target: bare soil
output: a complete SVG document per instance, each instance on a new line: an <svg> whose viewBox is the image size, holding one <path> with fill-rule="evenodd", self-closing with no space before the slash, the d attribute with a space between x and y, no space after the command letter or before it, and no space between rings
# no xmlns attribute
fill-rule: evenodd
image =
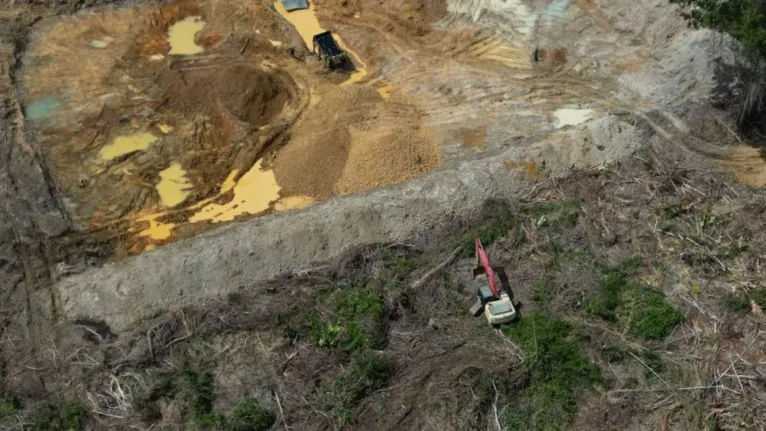
<svg viewBox="0 0 766 431"><path fill-rule="evenodd" d="M192 429L223 425L243 399L253 397L273 415L273 429L507 429L508 417L537 386L528 369L540 359L538 348L518 344L467 312L475 294L465 253L416 290L412 283L482 231L495 266L504 268L523 320L542 313L574 328L569 337L605 378L583 389L566 429L764 429L763 309L764 192L734 182L735 177L760 187L762 156L727 127L726 114L704 105L715 46L699 33L687 32L662 0L652 0L637 14L634 2L578 1L566 7L566 18L545 2L524 4L547 17L526 37L509 2L317 0L321 24L341 35L367 67L368 75L359 85L342 86L344 75L327 73L307 52L296 32L264 2L230 1L122 5L69 16L100 1L16 2L0 13L0 246L0 430L57 425L56 418L40 417L42 409L85 406L74 429ZM685 318L660 339L648 340L588 312L586 301L599 291L604 270L632 256L644 261L633 282L652 287ZM223 204L233 197L219 190L231 171L245 172L260 159L275 174L282 196L307 196L323 202L296 213L247 215L227 227L188 223L192 205L209 197ZM316 337L316 319L329 319L324 331L349 339L334 298L352 297L357 289L375 296L384 304L378 319L362 316L357 327L380 335L384 342L365 349L345 349ZM196 40L206 51L194 58L168 57L167 30L174 22L198 14L208 23ZM155 188L160 171L176 160L184 165L194 189L184 203L173 210L162 209ZM162 138L160 145L103 164L97 153L116 136L148 130ZM179 226L159 250L134 256L150 244L133 234L137 218L158 212ZM556 130L553 112L561 106L592 108L599 118L583 125ZM29 105L51 94L61 98L56 115L42 121L29 118ZM370 358L386 360L385 383L373 386L357 364ZM89 42L115 36L106 49L94 49ZM387 84L394 88L388 101L376 91Z"/></svg>

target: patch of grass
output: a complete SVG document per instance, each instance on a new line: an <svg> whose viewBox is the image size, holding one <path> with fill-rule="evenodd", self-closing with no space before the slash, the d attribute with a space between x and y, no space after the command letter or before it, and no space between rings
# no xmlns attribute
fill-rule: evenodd
<svg viewBox="0 0 766 431"><path fill-rule="evenodd" d="M402 282L415 268L415 263L410 255L405 252L388 247L382 249L380 257L384 265L384 277L390 285L396 285Z"/></svg>
<svg viewBox="0 0 766 431"><path fill-rule="evenodd" d="M215 399L213 388L213 376L208 372L196 369L192 367L187 363L183 363L180 369L181 380L183 384L184 393L197 425L202 428L210 428L216 426L216 419L213 413L213 403Z"/></svg>
<svg viewBox="0 0 766 431"><path fill-rule="evenodd" d="M265 431L270 429L276 421L276 416L270 411L262 406L257 398L248 398L236 406L233 410L231 416L225 423L224 429L228 431Z"/></svg>
<svg viewBox="0 0 766 431"><path fill-rule="evenodd" d="M656 373L660 374L666 371L666 365L662 358L654 352L650 350L643 350L640 354L644 363ZM647 378L651 378L656 377L654 373L648 369L644 368L644 376Z"/></svg>
<svg viewBox="0 0 766 431"><path fill-rule="evenodd" d="M763 309L766 308L766 288L758 288L753 290L749 294L750 298L760 307Z"/></svg>
<svg viewBox="0 0 766 431"><path fill-rule="evenodd" d="M507 406L504 421L507 428L515 430L564 429L575 417L579 409L578 401L583 392L594 384L604 381L599 367L589 361L576 338L575 330L564 321L538 312L520 320L517 324L505 326L502 331L510 338L525 348L531 355L527 362L528 383L521 393L520 399Z"/></svg>
<svg viewBox="0 0 766 431"><path fill-rule="evenodd" d="M604 269L600 287L586 302L585 307L586 311L612 323L617 323L627 328L631 334L648 339L660 339L666 336L672 327L684 321L684 317L681 312L665 302L663 294L647 286L641 285L633 281L636 269L644 264L636 258L622 261L616 265Z"/></svg>
<svg viewBox="0 0 766 431"><path fill-rule="evenodd" d="M12 415L22 408L21 402L17 396L10 395L0 399L0 421L7 417Z"/></svg>
<svg viewBox="0 0 766 431"><path fill-rule="evenodd" d="M623 293L623 303L621 309L621 320L625 323L632 334L648 339L662 339L669 333L672 327L684 321L684 314L665 302L663 294L640 285Z"/></svg>
<svg viewBox="0 0 766 431"><path fill-rule="evenodd" d="M594 295L586 301L586 310L590 313L598 316L608 321L615 322L617 319L616 310L621 304L621 296L624 291L637 286L629 281L634 276L637 269L644 264L639 258L634 258L621 261L616 265L604 269L600 287Z"/></svg>
<svg viewBox="0 0 766 431"><path fill-rule="evenodd" d="M727 312L734 314L745 314L749 312L751 307L749 298L747 295L730 292L723 296L722 300L722 304Z"/></svg>
<svg viewBox="0 0 766 431"><path fill-rule="evenodd" d="M548 279L539 279L534 282L532 288L532 300L541 305L547 307L550 303L553 297L553 293L551 289L550 283Z"/></svg>
<svg viewBox="0 0 766 431"><path fill-rule="evenodd" d="M383 347L386 341L385 333L382 322L386 312L385 304L380 296L363 288L349 288L334 293L328 298L334 309L330 316L323 318L316 312L310 313L308 317L308 340L319 347L338 348L348 352L361 351L368 349L377 349Z"/></svg>
<svg viewBox="0 0 766 431"><path fill-rule="evenodd" d="M200 370L184 362L176 373L166 373L160 376L157 382L147 396L140 396L136 398L135 405L141 416L142 420L148 423L152 423L162 418L157 401L163 399L173 399L178 397L182 400L185 414L193 420L197 428L206 429L216 427L220 420L213 412L213 404L215 400L213 377L211 373Z"/></svg>
<svg viewBox="0 0 766 431"><path fill-rule="evenodd" d="M752 310L751 301L755 302L760 308L765 309L766 307L766 288L757 288L748 292L732 293L727 293L722 299L722 303L727 312L734 314L747 314Z"/></svg>
<svg viewBox="0 0 766 431"><path fill-rule="evenodd" d="M362 400L374 392L387 386L390 379L394 372L393 364L387 358L368 352L356 358L345 374L337 379L328 387L321 389L320 400L324 410L332 413L341 420L343 424L355 423L358 415L358 407Z"/></svg>
<svg viewBox="0 0 766 431"><path fill-rule="evenodd" d="M564 200L544 203L536 205L524 211L525 215L531 217L537 226L555 226L558 228L572 228L576 223L582 210L582 202L578 199L568 199Z"/></svg>
<svg viewBox="0 0 766 431"><path fill-rule="evenodd" d="M85 405L78 403L70 403L59 406L48 404L37 409L32 416L32 423L29 429L33 431L65 431L82 430L90 418L90 413L88 409Z"/></svg>

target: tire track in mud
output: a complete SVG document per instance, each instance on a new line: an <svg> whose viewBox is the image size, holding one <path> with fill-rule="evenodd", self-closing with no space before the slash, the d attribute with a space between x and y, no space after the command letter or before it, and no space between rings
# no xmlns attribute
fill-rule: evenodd
<svg viewBox="0 0 766 431"><path fill-rule="evenodd" d="M0 93L6 97L0 105L0 191L0 216L4 221L2 228L7 229L13 242L0 259L10 264L0 266L0 271L11 271L17 267L24 290L24 323L29 340L25 345L30 352L40 345L40 341L50 338L49 322L57 317L55 297L52 285L54 278L50 237L58 235L68 229L71 222L61 200L57 186L49 170L45 156L30 144L25 138L23 113L19 103L15 79L15 61L16 45L0 45ZM11 280L17 277L11 272L3 275Z"/></svg>
<svg viewBox="0 0 766 431"><path fill-rule="evenodd" d="M389 46L387 51L399 53L393 58L387 58L378 71L379 75L415 95L426 108L432 126L440 129L461 128L489 125L513 134L528 133L537 135L555 130L551 116L558 107L573 106L587 107L603 114L614 112L627 112L642 119L661 136L686 151L720 159L727 157L728 152L713 144L691 137L689 127L666 108L643 98L618 83L615 77L597 71L583 75L571 69L571 63L583 61L587 64L588 58L572 58L566 70L548 72L540 70L531 58L538 35L546 28L577 20L577 26L583 26L583 20L595 25L608 34L604 43L596 43L595 57L613 57L619 54L624 35L617 33L599 9L589 0L564 1L554 0L544 10L535 12L519 1L499 2L492 0L457 0L448 3L448 14L432 25L437 29L471 29L480 33L473 38L445 38L443 32L425 36L419 44L393 37L377 26L358 21L377 21L375 17L352 21L343 20L349 26L372 28ZM660 124L650 118L649 113L658 113L663 119ZM649 59L639 55L632 62L642 65ZM530 30L520 29L525 24Z"/></svg>

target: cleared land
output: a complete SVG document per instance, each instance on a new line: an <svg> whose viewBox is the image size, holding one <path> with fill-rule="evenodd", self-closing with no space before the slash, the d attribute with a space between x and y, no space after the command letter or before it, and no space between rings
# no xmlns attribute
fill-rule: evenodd
<svg viewBox="0 0 766 431"><path fill-rule="evenodd" d="M764 158L727 126L727 113L715 109L716 60L729 61L732 53L709 32L690 31L665 0L628 1L408 0L394 4L357 0L316 0L310 10L291 14L268 1L199 1L123 4L14 2L0 17L0 235L0 429L505 429L759 429L764 426L763 279ZM523 318L495 330L466 313L472 301L469 246L476 234L482 237L496 266L504 267ZM332 29L354 64L344 73L328 73L305 45L318 29ZM411 285L462 245L459 258L418 289Z"/></svg>

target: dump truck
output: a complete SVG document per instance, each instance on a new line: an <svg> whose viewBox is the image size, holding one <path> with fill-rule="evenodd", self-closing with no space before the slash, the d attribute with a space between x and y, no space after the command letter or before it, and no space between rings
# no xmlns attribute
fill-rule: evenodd
<svg viewBox="0 0 766 431"><path fill-rule="evenodd" d="M312 50L314 54L324 61L326 66L330 71L340 67L349 61L348 55L338 46L330 31L326 31L318 34L313 37L313 45Z"/></svg>

